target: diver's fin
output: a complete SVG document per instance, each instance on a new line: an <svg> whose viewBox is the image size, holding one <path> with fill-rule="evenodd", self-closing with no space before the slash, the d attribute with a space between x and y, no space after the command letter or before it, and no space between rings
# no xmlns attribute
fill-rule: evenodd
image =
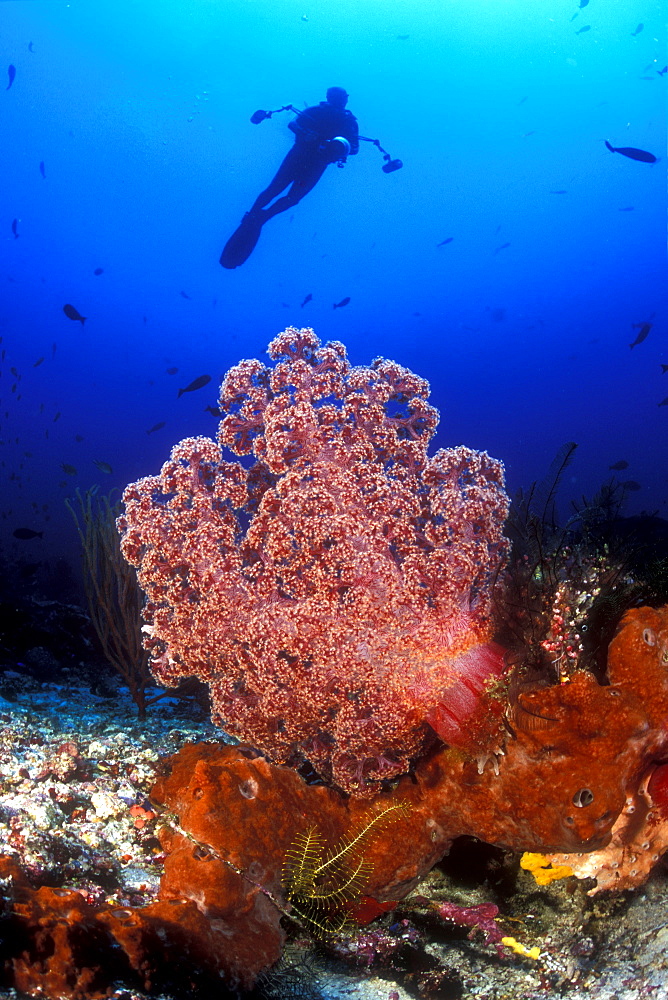
<svg viewBox="0 0 668 1000"><path fill-rule="evenodd" d="M246 213L239 226L228 240L221 254L220 263L224 268L231 269L238 267L246 261L257 244L264 219L262 211L253 213Z"/></svg>

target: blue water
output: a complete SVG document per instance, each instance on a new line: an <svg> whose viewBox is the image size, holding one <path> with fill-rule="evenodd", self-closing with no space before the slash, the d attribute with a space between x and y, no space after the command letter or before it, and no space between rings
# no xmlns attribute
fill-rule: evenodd
<svg viewBox="0 0 668 1000"><path fill-rule="evenodd" d="M577 0L298 0L94 0L6 0L0 3L0 102L3 138L0 192L1 469L0 525L5 555L76 557L77 541L63 498L97 483L105 492L158 470L173 444L188 434L215 435L216 421L203 407L216 404L219 377L242 357L263 357L268 342L287 325L313 326L322 339L343 339L355 364L389 356L428 378L442 419L434 446L466 444L504 460L510 493L543 476L560 445L572 439L580 446L561 488L561 508L597 489L620 459L630 463L617 477L640 485L627 494L625 513L667 512L667 374L665 236L666 38L660 2L593 0L580 10ZM234 271L217 263L223 245L292 144L287 112L253 126L254 110L316 104L331 84L346 87L362 134L378 140L405 167L386 175L380 152L367 142L342 170L331 165L315 189L294 209L269 221L250 260ZM652 151L660 160L652 165L608 151L603 143ZM177 390L206 372L214 379L206 388L177 398ZM18 526L43 532L43 539L14 540ZM65 317L66 302L87 318L85 325ZM643 322L653 324L645 340L630 350Z"/></svg>

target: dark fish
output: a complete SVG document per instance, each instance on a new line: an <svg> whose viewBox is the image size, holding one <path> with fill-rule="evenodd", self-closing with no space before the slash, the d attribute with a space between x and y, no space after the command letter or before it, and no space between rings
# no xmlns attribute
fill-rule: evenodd
<svg viewBox="0 0 668 1000"><path fill-rule="evenodd" d="M662 373L666 373L668 370L668 365L662 364L661 363Z"/></svg>
<svg viewBox="0 0 668 1000"><path fill-rule="evenodd" d="M43 538L43 532L38 532L28 528L17 528L13 533L13 537L14 537L20 540L30 540L36 538Z"/></svg>
<svg viewBox="0 0 668 1000"><path fill-rule="evenodd" d="M222 415L222 411L218 407L214 407L208 404L205 408L205 412L209 412L213 417L220 418Z"/></svg>
<svg viewBox="0 0 668 1000"><path fill-rule="evenodd" d="M75 441L79 443L83 442L85 440L83 436L79 434L75 435Z"/></svg>
<svg viewBox="0 0 668 1000"><path fill-rule="evenodd" d="M558 189L556 190L551 190L550 193L553 194L561 195L567 193L567 189Z"/></svg>
<svg viewBox="0 0 668 1000"><path fill-rule="evenodd" d="M448 237L437 245L437 247L439 247L447 244L453 241L454 237Z"/></svg>
<svg viewBox="0 0 668 1000"><path fill-rule="evenodd" d="M308 302L312 300L312 293L308 293L301 304L302 309Z"/></svg>
<svg viewBox="0 0 668 1000"><path fill-rule="evenodd" d="M73 321L78 321L82 323L82 326L85 322L87 317L82 316L79 312L73 305L69 304L65 304L63 307L63 311L68 318Z"/></svg>
<svg viewBox="0 0 668 1000"><path fill-rule="evenodd" d="M179 372L177 367L171 367L166 370L166 374L173 375Z"/></svg>
<svg viewBox="0 0 668 1000"><path fill-rule="evenodd" d="M61 463L60 467L65 474L72 476L77 474L77 469L73 465L66 463Z"/></svg>
<svg viewBox="0 0 668 1000"><path fill-rule="evenodd" d="M640 324L632 324L632 328L639 329L636 339L629 345L631 349L644 341L650 332L652 324L647 322Z"/></svg>
<svg viewBox="0 0 668 1000"><path fill-rule="evenodd" d="M13 234L15 238L18 238L20 234L19 234L17 230L18 228L18 220L16 217L12 222L11 229Z"/></svg>
<svg viewBox="0 0 668 1000"><path fill-rule="evenodd" d="M143 318L143 323L146 324L147 322L147 318L145 314L142 318Z"/></svg>
<svg viewBox="0 0 668 1000"><path fill-rule="evenodd" d="M627 468L629 464L626 460L620 460L615 463L609 466L609 470L619 471L623 470Z"/></svg>
<svg viewBox="0 0 668 1000"><path fill-rule="evenodd" d="M15 78L16 74L16 67L11 63L8 67L8 79L9 81L6 90L10 89Z"/></svg>
<svg viewBox="0 0 668 1000"><path fill-rule="evenodd" d="M28 49L31 53L34 52L33 46L33 42L31 40L28 45Z"/></svg>
<svg viewBox="0 0 668 1000"><path fill-rule="evenodd" d="M147 435L155 432L161 429L166 425L166 421L161 421L152 426L151 428L146 431Z"/></svg>
<svg viewBox="0 0 668 1000"><path fill-rule="evenodd" d="M650 152L632 147L614 147L605 139L605 145L609 151L619 153L629 158L642 162L653 163L657 161L657 157Z"/></svg>
<svg viewBox="0 0 668 1000"><path fill-rule="evenodd" d="M398 40L406 40L410 37L409 36L408 34L405 34L401 35L397 35L396 38Z"/></svg>
<svg viewBox="0 0 668 1000"><path fill-rule="evenodd" d="M527 96L525 94L518 102L517 106L519 106L523 104L527 100Z"/></svg>
<svg viewBox="0 0 668 1000"><path fill-rule="evenodd" d="M60 419L61 415L61 411L59 411L54 415L53 422L57 422Z"/></svg>
<svg viewBox="0 0 668 1000"><path fill-rule="evenodd" d="M45 170L45 165L44 161L40 161L39 165L39 169L41 176L45 179L46 179Z"/></svg>
<svg viewBox="0 0 668 1000"><path fill-rule="evenodd" d="M16 377L18 378L19 374L18 370L15 366L11 366L10 369L10 373Z"/></svg>
<svg viewBox="0 0 668 1000"><path fill-rule="evenodd" d="M93 274L96 276L103 274L103 268L99 267L95 269L94 270Z"/></svg>
<svg viewBox="0 0 668 1000"><path fill-rule="evenodd" d="M348 296L344 298L338 303L333 304L333 309L340 308L346 306L351 300L352 299Z"/></svg>
<svg viewBox="0 0 668 1000"><path fill-rule="evenodd" d="M37 361L33 363L33 367L37 367L41 365L44 361L45 359L44 357L40 357Z"/></svg>
<svg viewBox="0 0 668 1000"><path fill-rule="evenodd" d="M181 296L185 299L186 299L190 300L191 298L185 291L181 290L180 293Z"/></svg>
<svg viewBox="0 0 668 1000"><path fill-rule="evenodd" d="M576 31L576 34L578 34L586 32L590 30L591 29L591 25L586 25Z"/></svg>
<svg viewBox="0 0 668 1000"><path fill-rule="evenodd" d="M500 251L507 248L511 245L510 242L507 242L502 245L496 248L494 252L494 256L495 255Z"/></svg>
<svg viewBox="0 0 668 1000"><path fill-rule="evenodd" d="M200 389L206 385L211 381L211 375L202 375L194 380L184 388L179 389L177 398L180 398L182 394Z"/></svg>
<svg viewBox="0 0 668 1000"><path fill-rule="evenodd" d="M662 70L657 71L657 74L662 76L665 75L668 71L668 65L665 65Z"/></svg>
<svg viewBox="0 0 668 1000"><path fill-rule="evenodd" d="M641 485L637 482L633 480L628 480L621 483L622 487L629 491L638 491L642 489Z"/></svg>
<svg viewBox="0 0 668 1000"><path fill-rule="evenodd" d="M631 33L632 37L636 36L642 31L644 27L644 23L639 23L636 28L635 31Z"/></svg>
<svg viewBox="0 0 668 1000"><path fill-rule="evenodd" d="M661 406L668 405L668 397L666 397L658 404L656 405Z"/></svg>
<svg viewBox="0 0 668 1000"><path fill-rule="evenodd" d="M94 460L93 463L100 471L106 474L112 474L113 470L109 463L99 460Z"/></svg>
<svg viewBox="0 0 668 1000"><path fill-rule="evenodd" d="M631 206L627 206L619 209L617 210L621 212L626 212L633 211L635 207Z"/></svg>
<svg viewBox="0 0 668 1000"><path fill-rule="evenodd" d="M589 1L590 0L580 0L579 6L581 10L582 9L588 5Z"/></svg>

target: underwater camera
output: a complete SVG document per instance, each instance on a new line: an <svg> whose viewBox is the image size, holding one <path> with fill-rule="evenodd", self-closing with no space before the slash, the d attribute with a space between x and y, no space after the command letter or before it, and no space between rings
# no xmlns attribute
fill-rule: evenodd
<svg viewBox="0 0 668 1000"><path fill-rule="evenodd" d="M403 162L399 159L395 158L391 158L390 154L382 147L378 139L374 139L363 136L358 136L359 140L369 142L376 146L383 155L385 162L382 167L383 172L388 174L397 171L403 167ZM287 110L291 111L299 117L303 112L291 105L286 105L280 108L270 111L259 109L252 114L250 118L251 123L258 124L267 119L271 118L275 114ZM343 142L348 142L341 137L336 137L332 142L342 143ZM338 164L342 167L343 163L341 159ZM346 149L344 156L349 152ZM294 127L292 131L298 131Z"/></svg>
<svg viewBox="0 0 668 1000"><path fill-rule="evenodd" d="M390 173L402 168L403 162L399 159L388 159L388 161L382 166L382 170L386 173Z"/></svg>

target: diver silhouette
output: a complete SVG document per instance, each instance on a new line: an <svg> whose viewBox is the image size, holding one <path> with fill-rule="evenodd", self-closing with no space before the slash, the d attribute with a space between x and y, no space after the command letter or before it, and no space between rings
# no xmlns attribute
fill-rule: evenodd
<svg viewBox="0 0 668 1000"><path fill-rule="evenodd" d="M223 267L234 268L245 262L252 252L258 240L263 224L274 216L295 206L317 183L331 162L343 166L348 155L356 155L359 149L359 134L357 118L345 107L349 96L342 87L330 87L326 94L326 100L300 111L289 105L281 109L295 111L297 116L288 126L295 135L294 143L267 188L261 192L224 248L220 261ZM256 124L271 116L274 112L257 111L250 120ZM287 193L278 198L287 187Z"/></svg>

